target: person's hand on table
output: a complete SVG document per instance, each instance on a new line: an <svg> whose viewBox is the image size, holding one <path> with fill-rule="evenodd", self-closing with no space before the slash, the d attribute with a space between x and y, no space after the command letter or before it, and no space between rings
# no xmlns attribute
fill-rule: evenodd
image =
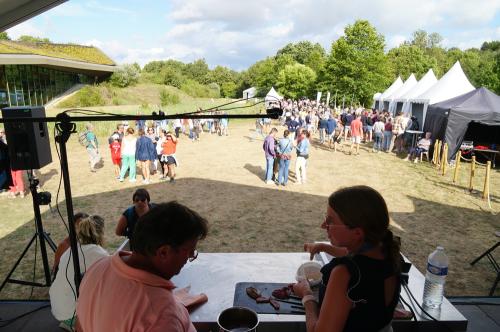
<svg viewBox="0 0 500 332"><path fill-rule="evenodd" d="M295 284L293 284L293 293L297 296L301 298L302 298L307 295L311 295L313 294L311 290L310 286L307 280L304 279Z"/></svg>

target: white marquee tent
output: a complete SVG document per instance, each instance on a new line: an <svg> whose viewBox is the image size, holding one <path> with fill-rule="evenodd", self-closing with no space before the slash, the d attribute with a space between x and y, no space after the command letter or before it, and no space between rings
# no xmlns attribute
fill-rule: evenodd
<svg viewBox="0 0 500 332"><path fill-rule="evenodd" d="M404 113L410 113L411 111L409 99L416 98L428 90L438 81L432 69L430 69L413 88L398 98L393 99L396 103L396 112L401 111ZM422 118L417 117L420 124L423 126Z"/></svg>
<svg viewBox="0 0 500 332"><path fill-rule="evenodd" d="M379 92L377 93L375 93L373 97L373 102L374 100L372 108L379 109L380 97L383 94Z"/></svg>
<svg viewBox="0 0 500 332"><path fill-rule="evenodd" d="M463 71L458 60L447 73L441 77L441 79L426 91L417 97L409 99L410 104L411 114L422 119L421 125L425 124L425 118L428 105L433 104L459 96L475 89L473 85L469 81Z"/></svg>
<svg viewBox="0 0 500 332"><path fill-rule="evenodd" d="M255 87L251 87L243 91L243 99L249 99L254 97L257 93L257 89Z"/></svg>
<svg viewBox="0 0 500 332"><path fill-rule="evenodd" d="M274 88L275 87L272 87L265 97L265 107L267 108L273 103L279 102L279 101L284 98L278 94Z"/></svg>
<svg viewBox="0 0 500 332"><path fill-rule="evenodd" d="M385 99L384 98L384 102L385 100L389 101L389 106L388 111L393 114L397 113L396 112L396 104L395 100L403 95L409 91L418 83L416 79L414 74L412 73L400 88L393 93L392 95Z"/></svg>
<svg viewBox="0 0 500 332"><path fill-rule="evenodd" d="M383 92L379 97L379 99L374 101L376 104L378 100L378 110L384 109L388 109L389 105L389 102L387 102L387 107L385 104L384 100L389 97L398 89L403 85L403 82L399 76L398 76L396 80L392 83L390 87Z"/></svg>

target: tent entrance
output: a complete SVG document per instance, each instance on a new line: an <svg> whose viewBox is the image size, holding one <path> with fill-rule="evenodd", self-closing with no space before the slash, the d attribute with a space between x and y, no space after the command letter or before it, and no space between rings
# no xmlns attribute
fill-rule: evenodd
<svg viewBox="0 0 500 332"><path fill-rule="evenodd" d="M473 141L474 146L485 146L489 149L498 150L500 146L500 125L487 125L476 122L470 122L464 137L463 141ZM475 153L476 157L480 162L486 162L487 158L483 155L479 153ZM500 158L499 154L496 154L496 163L498 166L500 162Z"/></svg>
<svg viewBox="0 0 500 332"><path fill-rule="evenodd" d="M423 116L424 106L426 104L420 103L412 103L411 108L411 115L416 117L419 123L420 125L421 123L422 128L424 127L424 123L423 119L424 115Z"/></svg>

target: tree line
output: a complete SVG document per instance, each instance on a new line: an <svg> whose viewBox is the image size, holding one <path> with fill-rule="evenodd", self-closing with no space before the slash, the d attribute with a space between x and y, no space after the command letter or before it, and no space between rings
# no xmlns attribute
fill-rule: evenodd
<svg viewBox="0 0 500 332"><path fill-rule="evenodd" d="M437 33L428 33L423 30L418 30L413 33L411 39L390 50L386 50L385 38L367 20L359 20L344 28L344 35L332 43L328 53L320 44L306 41L288 44L278 50L276 54L256 62L247 69L239 72L223 66L217 66L211 70L204 59L199 59L190 63L185 63L176 60L154 61L148 63L142 68L137 64L124 65L109 79L113 85L124 87L142 81L174 86L194 97L219 97L236 98L242 96L242 91L250 87L256 87L260 95L264 95L273 86L283 95L290 98L313 97L317 91L329 92L339 100L343 99L368 106L372 101L373 93L384 91L399 75L404 81L413 72L419 80L431 67L439 79L458 59L472 84L477 87L484 86L500 95L500 41L484 42L481 47L464 50L454 47L446 49L442 45L442 37ZM50 42L47 38L23 36L18 40L32 42ZM7 33L0 33L0 39L8 38Z"/></svg>

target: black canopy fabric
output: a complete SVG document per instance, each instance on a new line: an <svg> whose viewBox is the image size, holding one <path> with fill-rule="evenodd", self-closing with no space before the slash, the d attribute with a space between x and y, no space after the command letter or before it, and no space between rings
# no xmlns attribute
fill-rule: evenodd
<svg viewBox="0 0 500 332"><path fill-rule="evenodd" d="M486 88L482 87L470 92L442 102L430 105L428 107L424 129L425 132L431 132L434 139L439 139L444 140L449 146L448 160L458 151L468 127L471 122L492 126L500 130L500 97Z"/></svg>

